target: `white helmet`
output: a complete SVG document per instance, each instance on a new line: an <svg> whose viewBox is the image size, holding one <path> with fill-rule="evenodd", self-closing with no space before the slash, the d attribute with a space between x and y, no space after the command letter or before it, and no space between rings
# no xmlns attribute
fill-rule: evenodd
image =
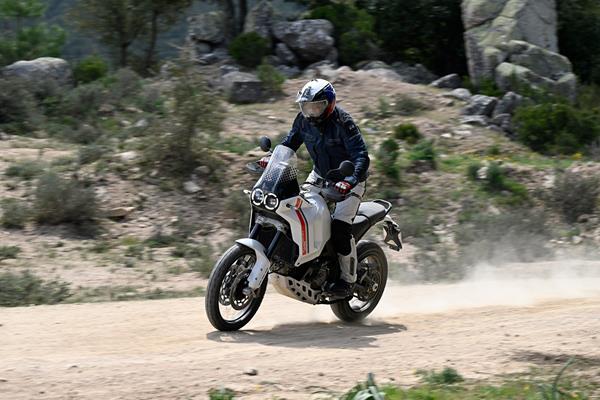
<svg viewBox="0 0 600 400"><path fill-rule="evenodd" d="M321 122L333 112L336 102L336 93L331 83L322 79L313 79L304 85L302 89L298 93L296 99L296 103L299 103L300 109L303 115L311 122Z"/></svg>

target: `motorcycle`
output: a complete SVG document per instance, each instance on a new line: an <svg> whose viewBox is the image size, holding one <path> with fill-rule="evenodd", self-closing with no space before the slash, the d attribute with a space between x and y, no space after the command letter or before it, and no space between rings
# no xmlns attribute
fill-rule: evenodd
<svg viewBox="0 0 600 400"><path fill-rule="evenodd" d="M211 324L220 331L238 331L251 320L258 310L265 294L268 281L281 294L312 305L327 304L339 319L348 322L361 321L374 310L383 295L388 275L388 264L384 251L376 242L362 239L373 226L383 222L384 244L398 252L402 247L400 228L390 216L391 204L383 200L374 200L361 203L352 226L353 235L357 243L357 279L350 297L338 298L327 290L340 276L338 257L330 241L331 231L331 213L336 204L347 197L334 190L335 183L354 173L354 164L345 160L338 168L328 172L319 191L303 191L298 183L295 151L279 144L273 151L266 169L255 163L248 164L248 170L262 174L251 191L245 191L249 198L251 213L248 237L239 240L220 257L210 274L205 301L206 313ZM269 152L272 144L266 136L260 142L262 151Z"/></svg>

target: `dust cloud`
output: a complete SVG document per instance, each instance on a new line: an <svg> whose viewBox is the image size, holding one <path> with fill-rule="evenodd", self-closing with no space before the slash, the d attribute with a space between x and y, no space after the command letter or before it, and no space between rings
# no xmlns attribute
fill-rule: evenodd
<svg viewBox="0 0 600 400"><path fill-rule="evenodd" d="M579 298L600 297L600 261L563 260L559 261L532 263L517 263L495 266L482 264L477 266L465 280L454 283L447 283L401 285L389 280L383 299L372 316L381 318L392 317L400 314L413 313L439 313L461 309L496 306L531 306L541 302Z"/></svg>

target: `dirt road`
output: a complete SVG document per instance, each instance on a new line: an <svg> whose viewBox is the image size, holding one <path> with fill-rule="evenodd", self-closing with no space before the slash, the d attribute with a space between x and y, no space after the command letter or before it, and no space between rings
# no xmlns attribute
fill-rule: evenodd
<svg viewBox="0 0 600 400"><path fill-rule="evenodd" d="M275 396L291 399L310 399L329 389L343 391L373 371L379 380L409 384L415 381L414 371L419 368L436 369L451 365L469 378L488 378L494 374L523 371L536 364L575 354L600 361L600 279L579 280L580 287L564 281L559 283L574 290L562 291L547 282L531 280L522 283L522 290L510 291L518 283L494 284L494 290L482 283L472 284L402 287L390 287L378 313L363 326L346 326L334 321L328 307L313 307L270 293L253 321L242 333L215 333L203 315L203 298L154 301L48 306L0 310L0 398L4 400L43 399L205 399L208 388L225 386L235 390L245 399L266 399ZM255 377L243 373L251 367L259 372Z"/></svg>

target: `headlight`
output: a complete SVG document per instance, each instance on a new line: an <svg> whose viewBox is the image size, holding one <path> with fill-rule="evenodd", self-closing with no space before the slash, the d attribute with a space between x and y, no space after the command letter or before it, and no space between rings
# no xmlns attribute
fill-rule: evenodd
<svg viewBox="0 0 600 400"><path fill-rule="evenodd" d="M270 193L268 194L267 194L264 201L265 207L267 209L271 211L273 211L277 208L279 204L279 200L275 194Z"/></svg>
<svg viewBox="0 0 600 400"><path fill-rule="evenodd" d="M264 194L262 190L257 188L253 190L251 196L251 200L254 205L259 206L263 203L264 198Z"/></svg>

